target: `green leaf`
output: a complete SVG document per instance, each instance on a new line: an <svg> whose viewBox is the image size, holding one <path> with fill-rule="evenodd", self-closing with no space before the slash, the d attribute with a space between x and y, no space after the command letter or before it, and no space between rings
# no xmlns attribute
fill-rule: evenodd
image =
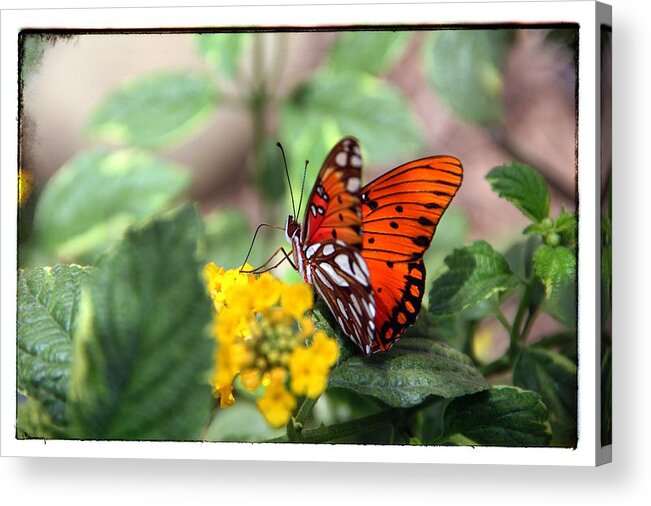
<svg viewBox="0 0 651 506"><path fill-rule="evenodd" d="M329 381L330 387L340 387L376 397L391 406L398 407L410 407L418 404L431 395L450 398L477 392L488 388L486 381L467 356L442 343L420 338L403 338L397 342L390 351L373 355L367 358L357 354L343 361L332 370Z"/></svg>
<svg viewBox="0 0 651 506"><path fill-rule="evenodd" d="M513 385L539 393L549 410L553 437L553 444L561 446L575 446L577 434L577 372L575 364L561 354L537 347L527 347L521 352L514 365L513 374Z"/></svg>
<svg viewBox="0 0 651 506"><path fill-rule="evenodd" d="M512 34L511 30L444 30L430 34L426 40L425 55L426 59L425 66L430 83L445 103L464 119L483 125L499 122L503 116L503 107L502 98L504 82L503 69Z"/></svg>
<svg viewBox="0 0 651 506"><path fill-rule="evenodd" d="M38 202L35 214L35 232L37 240L45 249L64 259L77 259L93 253L101 252L120 237L126 228L139 220L150 217L166 208L189 184L189 177L179 166L159 160L144 151L134 150L96 151L79 154L65 164L47 184Z"/></svg>
<svg viewBox="0 0 651 506"><path fill-rule="evenodd" d="M16 439L62 439L67 437L65 426L55 423L48 412L39 401L33 398L19 398L17 407L16 428Z"/></svg>
<svg viewBox="0 0 651 506"><path fill-rule="evenodd" d="M545 295L543 287L543 294L544 298L542 307L545 312L564 325L570 330L576 330L577 320L577 282L564 283L556 290L551 298Z"/></svg>
<svg viewBox="0 0 651 506"><path fill-rule="evenodd" d="M231 79L235 77L239 68L242 55L247 47L251 42L253 35L244 33L216 33L214 34L194 34L193 39L194 45L197 50L216 71L219 74Z"/></svg>
<svg viewBox="0 0 651 506"><path fill-rule="evenodd" d="M220 409L206 433L205 439L209 441L262 441L280 436L286 431L283 429L274 429L269 426L256 406L248 402L239 400L236 404L226 409Z"/></svg>
<svg viewBox="0 0 651 506"><path fill-rule="evenodd" d="M27 34L23 32L19 35L20 53L20 77L24 84L33 74L39 70L45 51L48 46L47 42L50 42L47 37L40 34Z"/></svg>
<svg viewBox="0 0 651 506"><path fill-rule="evenodd" d="M453 444L503 446L547 446L552 438L548 410L541 398L537 393L510 386L495 386L483 392L454 399L447 407L444 414L444 434L442 440Z"/></svg>
<svg viewBox="0 0 651 506"><path fill-rule="evenodd" d="M576 247L577 241L578 227L576 214L563 211L557 218L555 222L555 230L559 235L561 240L561 244L569 248L573 249Z"/></svg>
<svg viewBox="0 0 651 506"><path fill-rule="evenodd" d="M215 109L217 102L216 88L209 76L185 71L148 74L126 82L116 88L94 111L87 126L87 130L90 135L107 141L145 147L161 146L179 140L193 132Z"/></svg>
<svg viewBox="0 0 651 506"><path fill-rule="evenodd" d="M103 439L182 440L198 438L208 419L211 403L209 380L214 345L205 332L211 317L211 305L200 276L201 266L196 256L201 222L194 208L186 206L138 229L130 229L120 246L101 262L82 298L69 396L69 416L75 436L79 438Z"/></svg>
<svg viewBox="0 0 651 506"><path fill-rule="evenodd" d="M328 66L333 70L338 72L342 71L365 72L373 74L379 74L389 69L403 54L413 34L405 31L350 31L348 32L341 32L332 48L328 61Z"/></svg>
<svg viewBox="0 0 651 506"><path fill-rule="evenodd" d="M353 135L360 141L365 166L388 160L404 159L408 153L418 153L423 145L423 134L410 105L401 92L386 82L369 75L350 72L326 72L321 72L294 92L284 103L281 112L281 138L291 142L292 149L287 152L290 172L294 181L301 181L305 159L309 160L310 168L305 183L306 188L312 187L318 171L330 149L344 136Z"/></svg>
<svg viewBox="0 0 651 506"><path fill-rule="evenodd" d="M79 300L82 283L89 276L90 269L74 265L57 265L53 267L35 268L19 271L17 297L17 383L19 391L38 401L53 421L64 425L66 421L65 411L72 356L72 336L76 325Z"/></svg>
<svg viewBox="0 0 651 506"><path fill-rule="evenodd" d="M486 176L493 189L500 197L504 198L513 204L526 216L534 222L540 222L548 217L550 208L550 195L545 180L540 173L528 165L517 163L510 163L493 168Z"/></svg>
<svg viewBox="0 0 651 506"><path fill-rule="evenodd" d="M557 295L561 287L573 282L576 278L576 257L575 253L562 246L553 247L544 243L536 251L533 258L534 270L536 275L543 284L548 298L552 298Z"/></svg>
<svg viewBox="0 0 651 506"><path fill-rule="evenodd" d="M484 241L477 241L468 246L454 250L445 260L448 270L432 282L429 299L430 303L429 311L437 315L454 313L486 299L495 294L514 288L518 283L518 279L513 274L505 258Z"/></svg>

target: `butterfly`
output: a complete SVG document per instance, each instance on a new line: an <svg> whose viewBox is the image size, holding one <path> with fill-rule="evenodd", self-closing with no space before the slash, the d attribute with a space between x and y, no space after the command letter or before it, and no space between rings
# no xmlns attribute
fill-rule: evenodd
<svg viewBox="0 0 651 506"><path fill-rule="evenodd" d="M307 283L312 284L326 303L341 328L366 356L389 349L415 321L419 312L425 287L426 274L423 255L428 248L440 219L461 185L463 170L460 160L451 156L434 156L413 161L399 166L361 187L362 157L357 139L347 136L336 144L325 159L309 196L302 225L291 213L287 218L285 234L292 247L292 264Z"/></svg>

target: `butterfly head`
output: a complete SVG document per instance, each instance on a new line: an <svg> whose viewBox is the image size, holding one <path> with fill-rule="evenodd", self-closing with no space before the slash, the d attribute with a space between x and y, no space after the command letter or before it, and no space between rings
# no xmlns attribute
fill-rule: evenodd
<svg viewBox="0 0 651 506"><path fill-rule="evenodd" d="M286 223L285 230L286 239L291 243L293 242L293 238L300 232L300 226L296 219L295 219L293 215L288 215Z"/></svg>

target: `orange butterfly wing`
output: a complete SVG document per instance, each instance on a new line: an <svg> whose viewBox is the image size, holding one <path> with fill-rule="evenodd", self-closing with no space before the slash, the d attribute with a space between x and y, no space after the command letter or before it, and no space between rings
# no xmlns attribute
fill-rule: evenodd
<svg viewBox="0 0 651 506"><path fill-rule="evenodd" d="M425 267L422 258L430 243L440 220L462 182L463 170L460 160L450 156L435 156L410 162L400 166L374 180L362 188L362 255L369 269L376 305L376 338L373 343L373 351L386 351L403 334L407 327L414 323L419 312L425 287Z"/></svg>
<svg viewBox="0 0 651 506"><path fill-rule="evenodd" d="M321 243L341 240L354 249L358 250L361 246L361 216L359 211L360 201L361 176L362 158L357 141L352 136L343 139L333 147L326 159L318 175L314 186L307 200L308 206L306 210L302 236L303 244Z"/></svg>

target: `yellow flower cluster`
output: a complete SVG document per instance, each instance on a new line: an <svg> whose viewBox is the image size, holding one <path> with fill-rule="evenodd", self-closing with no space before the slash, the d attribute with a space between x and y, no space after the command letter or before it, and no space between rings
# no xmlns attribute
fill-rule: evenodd
<svg viewBox="0 0 651 506"><path fill-rule="evenodd" d="M315 331L313 321L304 315L314 304L312 289L304 283L284 284L268 273L257 276L240 272L240 269L226 270L211 263L204 267L204 275L215 310L213 332L217 341L215 373L212 382L214 395L219 398L221 408L234 404L233 383L237 377L245 389L252 392L261 387L263 391L256 404L270 426L279 427L288 422L296 406L296 396L317 397L325 390L330 369L338 359L339 352L336 341L320 331ZM252 270L248 264L242 270Z"/></svg>

